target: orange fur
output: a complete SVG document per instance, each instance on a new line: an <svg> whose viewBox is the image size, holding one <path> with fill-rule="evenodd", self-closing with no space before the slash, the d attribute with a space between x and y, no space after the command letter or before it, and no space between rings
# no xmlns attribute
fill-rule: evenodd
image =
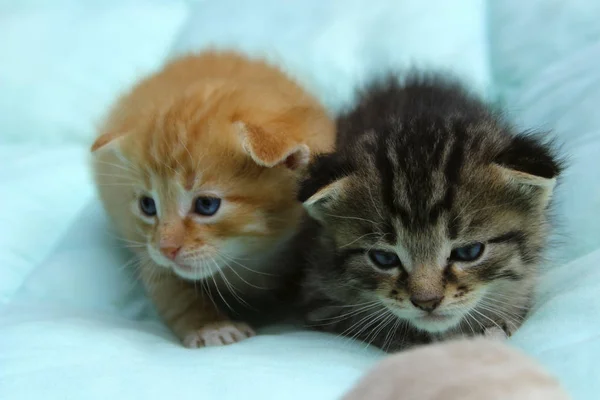
<svg viewBox="0 0 600 400"><path fill-rule="evenodd" d="M279 70L261 61L251 60L231 52L207 52L173 61L161 71L142 81L114 107L93 146L95 178L100 196L118 231L140 256L140 276L164 320L188 347L235 342L251 334L251 329L243 324L231 322L214 303L222 293L243 297L261 295L259 287L275 288L281 284L278 273L282 267L277 260L285 250L300 221L302 210L296 198L298 168L306 165L311 155L332 150L335 138L333 124L320 104ZM222 205L214 216L204 216L194 212L194 200L199 196L219 197ZM149 196L156 202L157 216L145 216L139 206L140 196ZM191 281L199 281L205 290L198 295ZM176 254L172 261L165 255Z"/></svg>

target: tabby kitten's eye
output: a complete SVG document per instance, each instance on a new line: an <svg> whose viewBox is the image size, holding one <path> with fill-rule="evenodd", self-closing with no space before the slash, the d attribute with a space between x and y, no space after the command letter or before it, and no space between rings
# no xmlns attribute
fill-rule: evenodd
<svg viewBox="0 0 600 400"><path fill-rule="evenodd" d="M139 205L142 212L147 216L155 216L157 213L155 201L151 197L147 196L142 196L139 200Z"/></svg>
<svg viewBox="0 0 600 400"><path fill-rule="evenodd" d="M221 199L213 197L199 197L195 200L194 207L194 212L200 215L207 216L211 216L215 214L219 210L221 203Z"/></svg>
<svg viewBox="0 0 600 400"><path fill-rule="evenodd" d="M453 249L449 258L454 261L460 261L469 262L474 261L481 257L483 253L485 247L483 243L476 242L465 246Z"/></svg>
<svg viewBox="0 0 600 400"><path fill-rule="evenodd" d="M373 263L377 265L380 269L391 269L400 266L401 262L399 258L396 253L384 251L376 250L372 250L368 252L369 257Z"/></svg>

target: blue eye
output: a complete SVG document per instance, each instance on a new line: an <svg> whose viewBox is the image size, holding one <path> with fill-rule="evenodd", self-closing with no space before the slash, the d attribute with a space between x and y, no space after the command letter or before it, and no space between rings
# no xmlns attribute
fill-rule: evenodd
<svg viewBox="0 0 600 400"><path fill-rule="evenodd" d="M485 247L483 243L476 242L465 246L453 249L449 258L454 261L462 261L467 262L474 261L481 257L483 253Z"/></svg>
<svg viewBox="0 0 600 400"><path fill-rule="evenodd" d="M389 269L397 267L401 265L400 260L396 253L377 250L372 250L367 253L372 262L380 268L383 269Z"/></svg>
<svg viewBox="0 0 600 400"><path fill-rule="evenodd" d="M157 213L155 201L150 197L148 196L142 196L139 200L139 205L141 210L145 215L150 216L155 216Z"/></svg>
<svg viewBox="0 0 600 400"><path fill-rule="evenodd" d="M195 201L194 208L194 212L200 215L207 216L211 216L215 214L219 210L221 203L221 199L213 197L198 197Z"/></svg>

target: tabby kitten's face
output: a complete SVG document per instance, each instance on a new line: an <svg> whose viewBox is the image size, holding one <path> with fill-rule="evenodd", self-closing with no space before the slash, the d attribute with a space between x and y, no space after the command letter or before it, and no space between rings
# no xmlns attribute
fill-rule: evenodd
<svg viewBox="0 0 600 400"><path fill-rule="evenodd" d="M420 330L435 334L460 326L477 330L477 324L491 325L488 321L500 319L517 327L527 306L547 232L546 210L558 168L549 156L533 156L538 149L535 142L526 137L511 137L498 131L503 128L484 124L466 124L415 118L403 124L392 120L365 134L347 151L322 157L312 165L310 178L305 182L301 196L310 213L322 223L335 252L334 264L311 270L309 286L318 287L336 301L351 305L380 303L390 312ZM517 167L513 161L531 148L533 161Z"/></svg>

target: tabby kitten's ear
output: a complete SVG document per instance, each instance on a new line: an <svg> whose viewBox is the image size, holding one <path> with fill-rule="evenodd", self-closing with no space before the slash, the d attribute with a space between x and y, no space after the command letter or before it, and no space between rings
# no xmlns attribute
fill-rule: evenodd
<svg viewBox="0 0 600 400"><path fill-rule="evenodd" d="M283 165L292 170L296 170L305 167L308 163L310 159L310 150L308 146L295 138L290 132L286 132L285 127L273 126L264 127L240 121L235 121L234 126L242 141L242 145L245 150L257 164L270 168Z"/></svg>
<svg viewBox="0 0 600 400"><path fill-rule="evenodd" d="M529 194L533 201L537 202L541 209L545 209L549 202L557 179L563 168L562 163L554 154L552 146L531 135L518 135L513 138L510 145L497 155L494 161L497 168L511 185L518 185L520 189Z"/></svg>
<svg viewBox="0 0 600 400"><path fill-rule="evenodd" d="M324 214L329 207L346 189L350 182L350 177L351 169L349 165L339 160L336 154L318 155L309 168L309 176L301 183L298 198L303 204L309 215L318 220L322 220Z"/></svg>

